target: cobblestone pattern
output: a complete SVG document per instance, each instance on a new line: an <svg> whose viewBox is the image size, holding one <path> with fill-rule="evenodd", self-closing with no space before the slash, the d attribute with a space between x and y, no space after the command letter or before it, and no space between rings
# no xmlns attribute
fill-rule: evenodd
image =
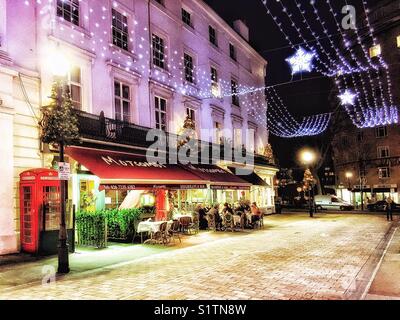
<svg viewBox="0 0 400 320"><path fill-rule="evenodd" d="M132 262L102 269L75 277L68 276L52 285L43 285L35 284L25 288L16 289L0 293L0 299L200 299L343 299L345 293L388 229L389 225L383 217L358 215L324 215L316 219L311 219L304 215L274 216L266 218L265 230L257 230L249 234L238 235L187 248L171 251Z"/></svg>

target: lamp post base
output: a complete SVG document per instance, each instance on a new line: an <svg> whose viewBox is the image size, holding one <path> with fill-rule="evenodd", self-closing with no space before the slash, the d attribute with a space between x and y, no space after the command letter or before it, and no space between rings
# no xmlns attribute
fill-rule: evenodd
<svg viewBox="0 0 400 320"><path fill-rule="evenodd" d="M69 251L68 244L66 243L60 243L60 244L58 247L58 271L56 271L60 274L66 274L70 272L69 263Z"/></svg>

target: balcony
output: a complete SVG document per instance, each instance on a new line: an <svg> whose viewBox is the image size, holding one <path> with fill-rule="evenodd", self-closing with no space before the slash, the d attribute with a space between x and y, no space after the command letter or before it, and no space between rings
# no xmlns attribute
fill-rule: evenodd
<svg viewBox="0 0 400 320"><path fill-rule="evenodd" d="M82 138L89 140L93 143L100 142L107 142L126 146L135 147L139 150L145 150L151 147L154 143L154 141L145 141L150 128L108 118L101 115L95 115L80 111L77 112L80 128L80 134ZM216 160L223 159L227 149L229 153L234 154L234 149L228 145L218 144L197 140L197 145L200 146L199 161L202 153L206 152L207 155L212 155L216 156ZM265 166L275 166L265 157L258 154L254 154L254 160L256 165ZM169 143L168 139L179 140L178 135L172 134L168 134L167 139L167 152L170 152L168 147ZM243 146L242 153L242 157L246 156L247 152ZM175 150L171 150L171 152L177 152ZM232 155L228 155L229 159Z"/></svg>

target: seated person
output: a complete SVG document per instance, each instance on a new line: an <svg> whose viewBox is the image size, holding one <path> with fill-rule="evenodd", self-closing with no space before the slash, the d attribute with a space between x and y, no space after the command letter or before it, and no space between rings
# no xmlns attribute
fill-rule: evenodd
<svg viewBox="0 0 400 320"><path fill-rule="evenodd" d="M258 221L261 219L261 211L258 207L255 201L251 206L251 222L253 225Z"/></svg>
<svg viewBox="0 0 400 320"><path fill-rule="evenodd" d="M215 226L216 230L220 230L222 228L222 224L223 220L219 213L219 204L215 204L213 208L208 212L209 215L213 215L214 216Z"/></svg>
<svg viewBox="0 0 400 320"><path fill-rule="evenodd" d="M207 230L208 228L208 222L207 217L206 219L207 214L205 210L202 206L203 205L199 204L196 209L197 212L199 217L199 229L202 230Z"/></svg>
<svg viewBox="0 0 400 320"><path fill-rule="evenodd" d="M222 211L223 214L229 213L233 215L234 214L233 210L229 204L227 203L225 203Z"/></svg>

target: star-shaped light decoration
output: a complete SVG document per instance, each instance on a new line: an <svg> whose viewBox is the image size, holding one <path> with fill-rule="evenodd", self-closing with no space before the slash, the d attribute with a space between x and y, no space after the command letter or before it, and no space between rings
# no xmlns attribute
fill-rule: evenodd
<svg viewBox="0 0 400 320"><path fill-rule="evenodd" d="M352 92L353 91L346 89L342 94L338 96L341 101L341 105L353 105L355 104L355 100L357 96L358 95Z"/></svg>
<svg viewBox="0 0 400 320"><path fill-rule="evenodd" d="M292 71L292 75L303 72L311 72L313 67L312 64L313 60L315 57L315 53L306 51L306 50L300 47L297 51L296 54L291 57L287 58L286 61L291 65Z"/></svg>

